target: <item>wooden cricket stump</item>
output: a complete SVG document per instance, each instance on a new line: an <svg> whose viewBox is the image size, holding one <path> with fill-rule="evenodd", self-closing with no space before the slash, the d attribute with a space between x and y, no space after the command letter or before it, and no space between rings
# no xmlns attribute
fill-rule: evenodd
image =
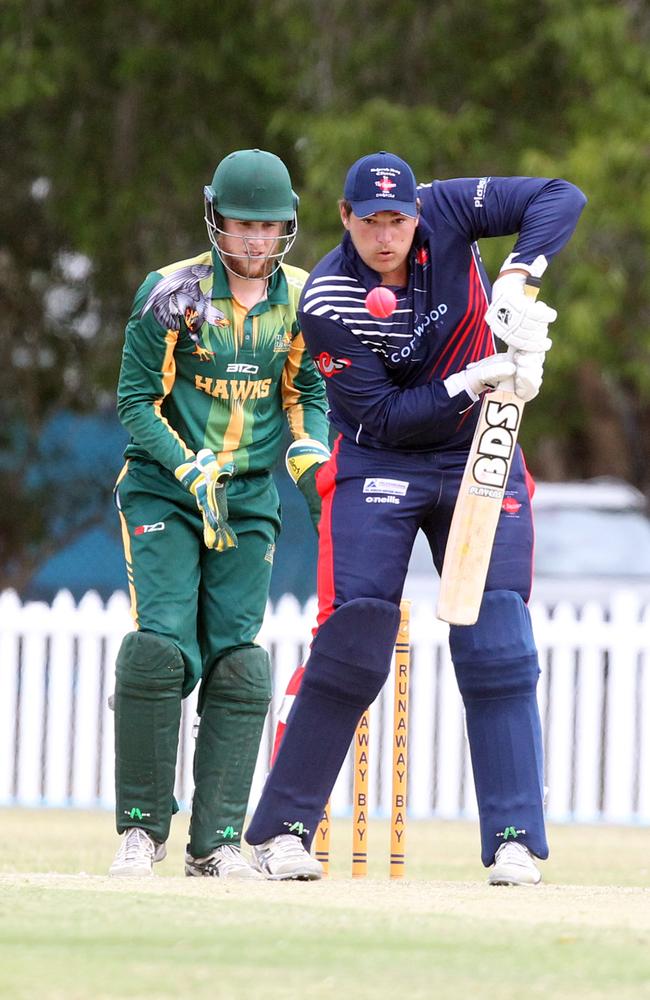
<svg viewBox="0 0 650 1000"><path fill-rule="evenodd" d="M330 802L328 801L325 806L324 811L316 831L314 855L316 859L320 861L323 868L323 876L327 877L329 873L330 840L331 832L331 811Z"/></svg>
<svg viewBox="0 0 650 1000"><path fill-rule="evenodd" d="M405 861L407 780L408 762L408 719L410 656L410 602L404 600L400 606L401 618L395 649L394 701L393 721L391 830L389 874L391 879L403 877Z"/></svg>
<svg viewBox="0 0 650 1000"><path fill-rule="evenodd" d="M391 879L403 878L405 867L408 744L408 713L410 657L410 600L400 603L400 622L394 652L394 703L393 716L390 856L389 873ZM353 819L352 842L352 878L361 878L367 876L368 844L369 753L370 715L366 710L359 721L353 740ZM329 800L316 830L314 856L322 863L324 877L329 874L331 825L331 806Z"/></svg>
<svg viewBox="0 0 650 1000"><path fill-rule="evenodd" d="M362 716L355 732L353 744L353 831L352 854L352 878L366 877L367 872L368 797L369 780L369 712L365 711Z"/></svg>

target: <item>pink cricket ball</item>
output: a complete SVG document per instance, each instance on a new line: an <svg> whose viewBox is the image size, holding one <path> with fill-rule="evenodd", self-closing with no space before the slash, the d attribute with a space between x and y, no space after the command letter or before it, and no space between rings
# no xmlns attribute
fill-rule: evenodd
<svg viewBox="0 0 650 1000"><path fill-rule="evenodd" d="M370 290L367 295L365 301L365 307L371 315L377 318L387 318L395 311L397 304L396 296L390 288L380 285Z"/></svg>

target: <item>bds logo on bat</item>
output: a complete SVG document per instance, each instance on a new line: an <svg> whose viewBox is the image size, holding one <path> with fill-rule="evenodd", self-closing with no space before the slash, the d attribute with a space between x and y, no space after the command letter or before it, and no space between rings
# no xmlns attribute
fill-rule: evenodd
<svg viewBox="0 0 650 1000"><path fill-rule="evenodd" d="M512 402L503 403L497 400L488 399L483 418L484 426L478 439L475 459L472 471L475 482L485 489L470 488L470 493L495 497L505 489L522 414L522 406Z"/></svg>

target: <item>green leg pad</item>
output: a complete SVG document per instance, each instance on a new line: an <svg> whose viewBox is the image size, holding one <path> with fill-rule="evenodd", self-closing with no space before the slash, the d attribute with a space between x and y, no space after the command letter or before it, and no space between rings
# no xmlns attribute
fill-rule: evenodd
<svg viewBox="0 0 650 1000"><path fill-rule="evenodd" d="M205 857L221 844L230 843L239 844L263 727L271 696L270 660L266 651L255 645L228 652L218 660L203 684L200 701L201 716L194 758L194 774L195 786L190 827L190 853L195 857Z"/></svg>
<svg viewBox="0 0 650 1000"><path fill-rule="evenodd" d="M181 696L184 673L184 663L178 647L168 639L151 633L137 631L126 634L116 660L115 725L116 825L119 834L129 827L137 826L147 830L156 841L163 842L168 838L173 806L173 792L181 710Z"/></svg>

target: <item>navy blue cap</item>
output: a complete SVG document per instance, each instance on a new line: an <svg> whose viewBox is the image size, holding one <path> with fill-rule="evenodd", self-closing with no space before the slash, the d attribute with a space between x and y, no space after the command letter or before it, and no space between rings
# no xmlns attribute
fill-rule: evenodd
<svg viewBox="0 0 650 1000"><path fill-rule="evenodd" d="M356 161L349 170L344 184L344 199L350 202L354 214L361 218L383 211L393 211L412 217L417 217L417 183L411 167L403 160L395 155L384 151L367 155Z"/></svg>

